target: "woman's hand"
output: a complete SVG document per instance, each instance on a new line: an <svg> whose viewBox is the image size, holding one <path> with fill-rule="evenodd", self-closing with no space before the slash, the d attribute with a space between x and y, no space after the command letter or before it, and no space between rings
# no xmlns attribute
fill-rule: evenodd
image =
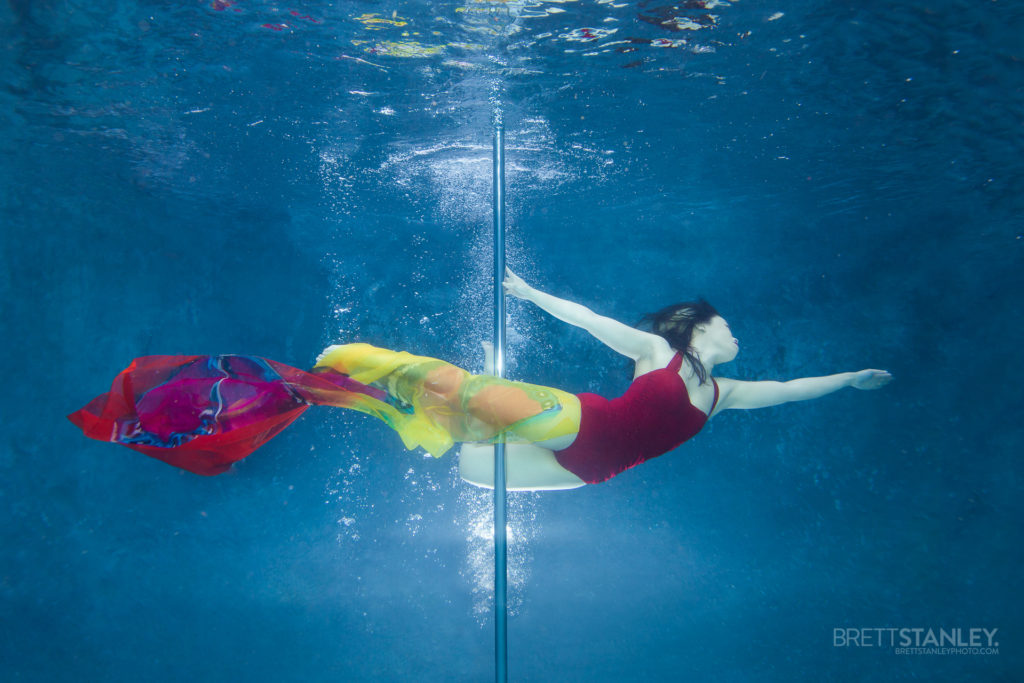
<svg viewBox="0 0 1024 683"><path fill-rule="evenodd" d="M534 291L528 284L506 267L506 276L503 282L504 289L507 294L523 299L528 299L530 294Z"/></svg>
<svg viewBox="0 0 1024 683"><path fill-rule="evenodd" d="M873 369L866 369L855 373L851 385L857 389L866 390L872 390L880 388L893 380L892 376L888 371Z"/></svg>

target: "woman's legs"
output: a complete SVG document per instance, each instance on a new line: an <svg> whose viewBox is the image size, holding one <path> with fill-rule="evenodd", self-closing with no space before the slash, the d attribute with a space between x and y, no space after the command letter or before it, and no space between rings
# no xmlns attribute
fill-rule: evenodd
<svg viewBox="0 0 1024 683"><path fill-rule="evenodd" d="M509 443L542 443L554 440L571 443L579 429L579 401L574 395L558 390L486 375L474 375L463 369L440 360L430 359L421 383L417 380L408 381L419 373L405 369L405 380L394 385L399 398L408 404L418 404L451 433L454 440L460 442L495 441L502 437Z"/></svg>
<svg viewBox="0 0 1024 683"><path fill-rule="evenodd" d="M329 347L318 360L317 367L329 367L355 380L384 390L389 398L388 402L404 414L412 413L444 430L455 442L504 441L512 443L535 443L553 448L564 448L574 440L580 424L580 401L572 394L556 389L508 380L488 375L475 375L442 360L383 349L365 344L351 344Z"/></svg>
<svg viewBox="0 0 1024 683"><path fill-rule="evenodd" d="M506 489L511 490L561 490L579 488L587 483L560 465L552 451L533 444L506 444ZM477 443L462 443L459 452L459 471L461 478L469 483L486 488L494 488L494 445Z"/></svg>
<svg viewBox="0 0 1024 683"><path fill-rule="evenodd" d="M567 489L584 485L582 479L560 466L552 451L570 446L579 431L581 407L577 397L561 390L502 379L489 375L475 375L441 360L359 344L329 347L319 358L314 373L330 369L345 376L348 387L364 386L365 400L334 403L366 412L383 420L398 432L409 449L420 445L438 457L456 442L463 442L459 458L460 475L468 482L491 488L494 482L493 448L485 443L503 441L507 443L506 482L510 489L529 490Z"/></svg>

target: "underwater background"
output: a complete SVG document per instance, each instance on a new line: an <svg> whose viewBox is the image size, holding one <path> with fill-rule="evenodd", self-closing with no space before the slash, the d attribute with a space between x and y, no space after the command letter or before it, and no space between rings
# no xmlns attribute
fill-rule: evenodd
<svg viewBox="0 0 1024 683"><path fill-rule="evenodd" d="M384 424L352 412L316 408L226 475L201 478L111 444L88 441L63 417L103 391L133 357L152 354L248 353L307 368L326 344L357 340L442 358L479 372L492 325L491 140L497 116L505 125L509 265L531 284L628 323L671 302L706 296L729 321L742 351L722 377L784 379L874 367L891 370L896 381L876 393L845 390L814 402L721 414L684 447L599 485L566 492L510 493L509 679L525 681L1014 681L1023 678L1021 424L1024 147L1023 5L1005 1L792 2L693 0L681 3L586 1L456 3L10 0L0 5L0 300L4 433L0 441L0 679L34 681L482 681L494 677L491 493L460 481L454 452L439 460L405 449ZM620 395L632 376L625 358L533 307L510 300L509 377L571 390ZM837 645L836 628L997 629L995 653L902 654L887 646Z"/></svg>

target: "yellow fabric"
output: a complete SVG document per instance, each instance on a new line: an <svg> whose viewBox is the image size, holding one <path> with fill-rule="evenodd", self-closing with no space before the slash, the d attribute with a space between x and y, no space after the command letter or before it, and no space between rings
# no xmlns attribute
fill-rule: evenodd
<svg viewBox="0 0 1024 683"><path fill-rule="evenodd" d="M421 446L438 458L456 442L487 442L532 443L577 433L580 421L580 406L576 396L561 390L483 375L474 375L442 360L356 343L329 347L319 358L313 372L327 368L343 374L355 381L387 392L387 402L362 394L346 399L345 406L377 417L397 431L408 449Z"/></svg>

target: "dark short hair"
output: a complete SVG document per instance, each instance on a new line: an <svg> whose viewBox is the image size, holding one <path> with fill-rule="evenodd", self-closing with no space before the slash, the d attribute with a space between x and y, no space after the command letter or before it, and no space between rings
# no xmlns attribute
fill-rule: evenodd
<svg viewBox="0 0 1024 683"><path fill-rule="evenodd" d="M637 325L647 327L654 333L666 339L673 348L682 353L699 379L701 385L707 382L705 369L690 347L696 326L708 322L720 314L707 301L702 298L697 301L673 304L653 313L646 314Z"/></svg>

